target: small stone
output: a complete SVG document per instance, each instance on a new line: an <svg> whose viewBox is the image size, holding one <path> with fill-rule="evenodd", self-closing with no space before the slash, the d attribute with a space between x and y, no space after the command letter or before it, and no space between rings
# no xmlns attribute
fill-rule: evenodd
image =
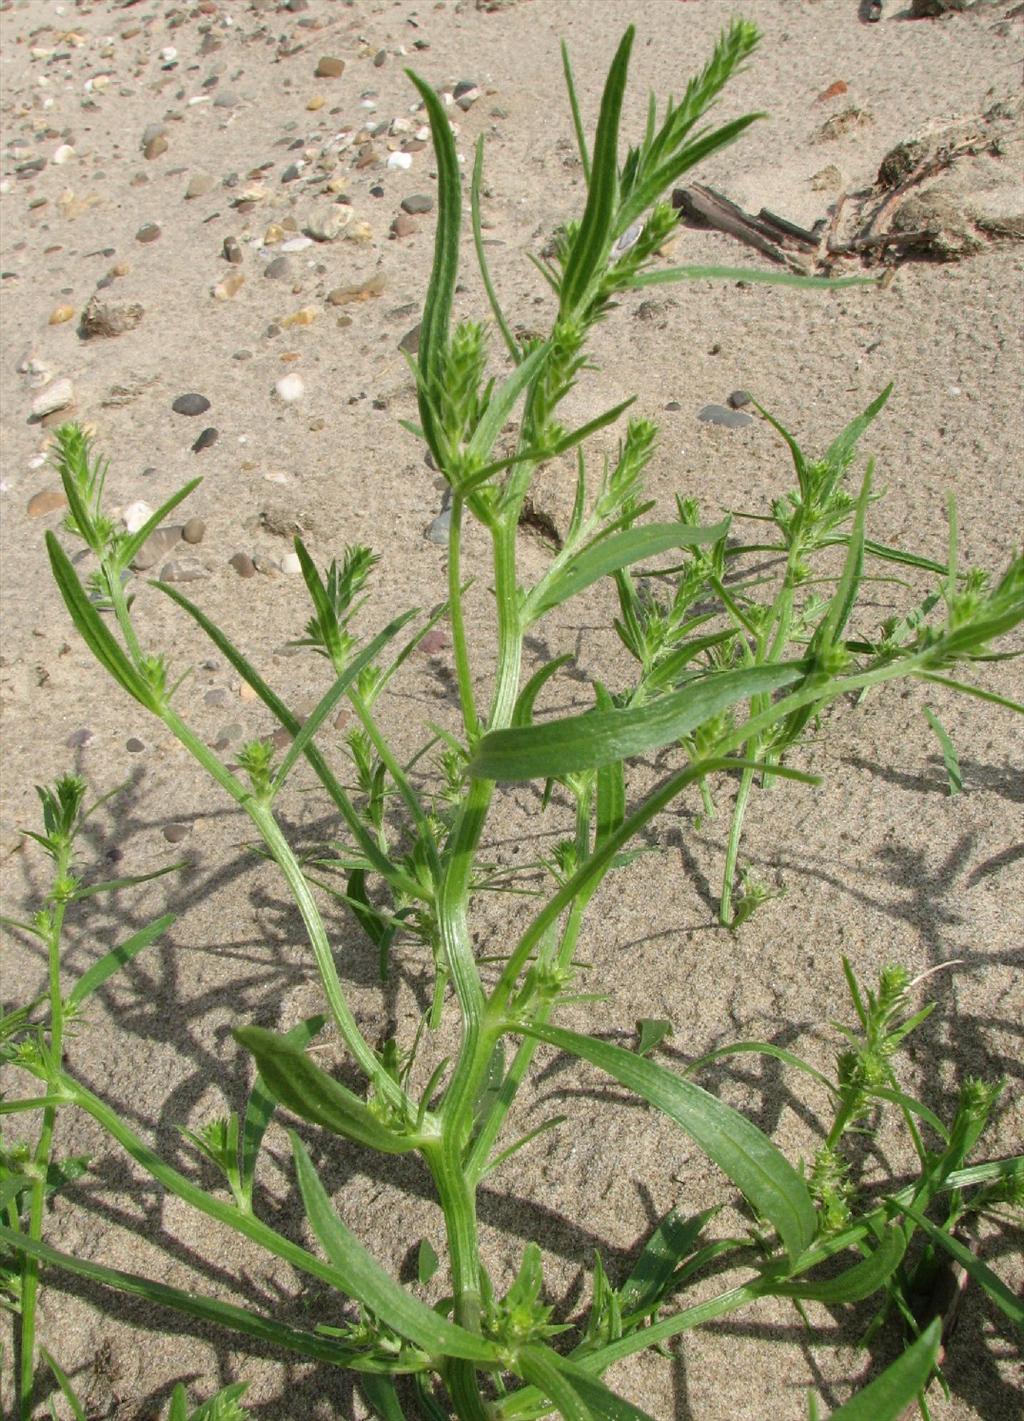
<svg viewBox="0 0 1024 1421"><path fill-rule="evenodd" d="M187 557L169 560L162 568L159 575L159 580L164 583L186 583L200 580L206 578L209 574L207 569L198 559Z"/></svg>
<svg viewBox="0 0 1024 1421"><path fill-rule="evenodd" d="M210 409L211 403L206 397L194 392L189 392L181 395L174 400L171 407L174 412L189 417L197 417Z"/></svg>
<svg viewBox="0 0 1024 1421"><path fill-rule="evenodd" d="M224 239L222 251L224 259L231 264L237 265L242 263L243 259L243 253L239 243L234 236L229 236Z"/></svg>
<svg viewBox="0 0 1024 1421"><path fill-rule="evenodd" d="M219 431L214 427L205 427L191 446L192 452L198 453L214 445L219 437Z"/></svg>
<svg viewBox="0 0 1024 1421"><path fill-rule="evenodd" d="M442 546L448 546L451 521L451 508L445 508L431 523L425 531L424 536L433 543Z"/></svg>
<svg viewBox="0 0 1024 1421"><path fill-rule="evenodd" d="M449 644L448 637L444 630L438 626L426 633L418 643L416 648L421 654L430 655L435 655L446 648Z"/></svg>
<svg viewBox="0 0 1024 1421"><path fill-rule="evenodd" d="M418 228L414 218L404 212L400 212L391 223L390 230L394 238L400 239L412 236L417 232Z"/></svg>
<svg viewBox="0 0 1024 1421"><path fill-rule="evenodd" d="M275 385L275 390L279 397L286 402L293 402L299 400L305 394L305 386L301 376L296 373L292 373L281 378Z"/></svg>
<svg viewBox="0 0 1024 1421"><path fill-rule="evenodd" d="M355 165L356 170L363 170L370 166L377 161L378 154L372 144L367 143L362 145L359 150Z"/></svg>
<svg viewBox="0 0 1024 1421"><path fill-rule="evenodd" d="M139 228L135 235L137 241L142 244L148 244L158 240L161 235L161 229L157 223L148 223Z"/></svg>
<svg viewBox="0 0 1024 1421"><path fill-rule="evenodd" d="M185 542L194 545L202 542L206 529L205 521L196 515L189 518L183 526L181 535Z"/></svg>
<svg viewBox="0 0 1024 1421"><path fill-rule="evenodd" d="M250 556L242 551L232 556L229 562L239 576L245 579L253 577L257 571Z"/></svg>
<svg viewBox="0 0 1024 1421"><path fill-rule="evenodd" d="M125 748L130 753L136 754L144 751L146 747L144 743L136 737L130 737L126 742Z"/></svg>
<svg viewBox="0 0 1024 1421"><path fill-rule="evenodd" d="M235 272L226 277L211 288L211 293L214 298L221 301L231 300L245 284L245 275L240 272Z"/></svg>
<svg viewBox="0 0 1024 1421"><path fill-rule="evenodd" d="M328 294L327 301L333 306L341 306L354 302L361 302L380 296L384 291L386 282L383 273L379 273L357 285L336 288Z"/></svg>
<svg viewBox="0 0 1024 1421"><path fill-rule="evenodd" d="M191 826L180 823L173 823L165 826L162 832L166 841L172 844L176 844L181 842L187 837L191 831Z"/></svg>
<svg viewBox="0 0 1024 1421"><path fill-rule="evenodd" d="M319 242L329 242L335 240L352 219L352 208L343 204L334 204L329 207L310 214L305 223L304 230L310 237Z"/></svg>
<svg viewBox="0 0 1024 1421"><path fill-rule="evenodd" d="M675 412L681 410L681 405L679 401L675 400L670 400L665 404L664 409L670 412Z"/></svg>
<svg viewBox="0 0 1024 1421"><path fill-rule="evenodd" d="M410 153L402 151L398 151L390 154L387 160L386 166L391 169L407 170L411 168L414 159Z"/></svg>
<svg viewBox="0 0 1024 1421"><path fill-rule="evenodd" d="M306 306L283 318L280 323L282 330L298 326L309 326L314 322L319 314L318 308L314 306Z"/></svg>
<svg viewBox="0 0 1024 1421"><path fill-rule="evenodd" d="M434 203L433 198L426 194L414 194L403 199L400 206L404 212L411 215L425 214L433 210Z"/></svg>
<svg viewBox="0 0 1024 1421"><path fill-rule="evenodd" d="M240 101L237 95L230 91L225 90L217 93L213 102L215 108L230 109L237 107Z"/></svg>
<svg viewBox="0 0 1024 1421"><path fill-rule="evenodd" d="M305 164L301 160L290 164L286 167L282 173L281 178L281 183L289 183L295 181L300 178Z"/></svg>
<svg viewBox="0 0 1024 1421"><path fill-rule="evenodd" d="M35 519L67 507L67 500L63 490L45 490L34 495L28 502L26 511L30 518Z"/></svg>
<svg viewBox="0 0 1024 1421"><path fill-rule="evenodd" d="M61 324L73 319L75 312L74 307L66 304L57 306L52 312L48 320L48 325L56 325Z"/></svg>
<svg viewBox="0 0 1024 1421"><path fill-rule="evenodd" d="M135 328L140 322L144 314L144 309L139 303L121 304L105 303L95 294L89 301L83 311L80 326L81 334L87 338L96 337L112 338Z"/></svg>
<svg viewBox="0 0 1024 1421"><path fill-rule="evenodd" d="M306 236L297 236L289 238L281 244L281 251L284 253L292 253L306 250L314 245L313 238Z"/></svg>
<svg viewBox="0 0 1024 1421"><path fill-rule="evenodd" d="M456 87L454 96L457 107L467 113L480 96L480 89L476 85L472 85L461 93L458 91L463 87L460 85Z"/></svg>
<svg viewBox="0 0 1024 1421"><path fill-rule="evenodd" d="M74 147L68 144L61 144L56 150L51 161L57 165L63 165L70 161L75 155L75 151Z"/></svg>
<svg viewBox="0 0 1024 1421"><path fill-rule="evenodd" d="M36 397L31 406L32 417L38 420L43 418L47 415L65 408L72 404L74 397L72 382L65 377L53 382Z"/></svg>
<svg viewBox="0 0 1024 1421"><path fill-rule="evenodd" d="M828 191L840 189L843 185L843 176L841 171L835 164L829 164L818 171L810 178L810 185L813 190L820 191L824 190Z"/></svg>
<svg viewBox="0 0 1024 1421"><path fill-rule="evenodd" d="M66 747L70 749L78 749L87 747L94 738L93 732L88 727L83 727L71 733L65 742Z"/></svg>
<svg viewBox="0 0 1024 1421"><path fill-rule="evenodd" d="M751 416L730 408L715 404L709 404L700 410L696 418L702 422L732 428L739 428L753 423Z"/></svg>
<svg viewBox="0 0 1024 1421"><path fill-rule="evenodd" d="M122 516L126 531L130 534L134 534L140 530L152 516L154 509L145 500L135 500L124 509Z"/></svg>
<svg viewBox="0 0 1024 1421"><path fill-rule="evenodd" d="M315 78L337 78L343 76L345 65L343 60L334 56L322 56L315 69Z"/></svg>
<svg viewBox="0 0 1024 1421"><path fill-rule="evenodd" d="M417 323L417 325L412 328L403 336L399 342L399 349L409 354L417 354L419 346L421 323Z"/></svg>
<svg viewBox="0 0 1024 1421"><path fill-rule="evenodd" d="M751 402L751 396L749 392L743 389L737 389L730 393L727 399L727 404L734 409L739 409Z"/></svg>
<svg viewBox="0 0 1024 1421"><path fill-rule="evenodd" d="M299 556L294 552L289 552L282 557L280 565L282 572L289 575L293 575L298 574L301 570L301 562Z"/></svg>
<svg viewBox="0 0 1024 1421"><path fill-rule="evenodd" d="M205 693L203 699L205 705L213 707L223 707L228 705L232 702L228 692L225 688L220 687L209 690Z"/></svg>
<svg viewBox="0 0 1024 1421"><path fill-rule="evenodd" d="M293 272L292 265L287 256L279 256L270 261L264 269L264 276L269 279L276 280L291 279Z"/></svg>
<svg viewBox="0 0 1024 1421"><path fill-rule="evenodd" d="M185 200L192 200L206 195L214 188L215 180L211 174L204 172L200 172L193 175L186 188L185 195Z"/></svg>
<svg viewBox="0 0 1024 1421"><path fill-rule="evenodd" d="M317 111L324 106L326 101L322 95L313 95L306 105L307 111Z"/></svg>
<svg viewBox="0 0 1024 1421"><path fill-rule="evenodd" d="M148 160L153 160L159 157L167 151L169 146L168 139L161 134L159 134L144 144L143 151L144 157Z"/></svg>
<svg viewBox="0 0 1024 1421"><path fill-rule="evenodd" d="M243 727L238 722L232 722L220 728L213 742L213 748L219 750L225 750L243 737L244 733Z"/></svg>
<svg viewBox="0 0 1024 1421"><path fill-rule="evenodd" d="M379 68L383 67L387 60L387 51L384 49L380 49L374 56L372 63L374 67Z"/></svg>
<svg viewBox="0 0 1024 1421"><path fill-rule="evenodd" d="M136 571L146 571L174 549L180 543L181 531L180 525L164 525L154 530L146 541L138 551L130 566Z"/></svg>

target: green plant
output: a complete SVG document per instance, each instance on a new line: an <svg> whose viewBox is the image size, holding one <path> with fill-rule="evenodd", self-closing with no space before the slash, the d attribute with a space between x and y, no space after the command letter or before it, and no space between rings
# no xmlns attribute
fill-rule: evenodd
<svg viewBox="0 0 1024 1421"><path fill-rule="evenodd" d="M696 126L757 40L752 26L736 23L661 123L652 98L643 140L620 164L618 127L633 31L627 30L608 74L592 157L586 145L568 57L565 74L589 193L582 218L559 234L551 260L537 263L558 303L549 338L517 342L486 266L479 213L483 147L473 168L472 211L478 261L512 370L489 378L485 327L452 322L460 237L460 176L450 128L434 91L412 74L431 121L440 179L435 257L414 370L421 434L451 489L448 604L394 651L411 612L366 641L356 623L374 559L359 547L321 573L299 539L295 545L314 611L301 641L329 663L331 686L302 723L217 625L173 586L161 587L202 629L293 738L278 763L271 741L253 741L226 764L180 715L166 657L145 650L125 575L143 542L194 485L173 496L135 535L122 534L102 510L103 465L74 425L57 431L57 459L71 511L66 526L92 550L96 569L84 585L57 538L47 536L53 572L75 626L108 674L183 744L248 817L295 898L323 985L327 1013L283 1034L243 1025L234 1034L258 1069L248 1103L188 1138L223 1173L225 1190L206 1191L157 1156L137 1132L63 1067L61 1040L69 1009L167 924L111 953L62 996L60 941L83 790L66 780L42 797L65 837L45 847L57 863L51 910L19 928L43 938L50 961L50 996L6 1018L5 1059L42 1082L43 1094L3 1101L3 1112L45 1111L31 1170L19 1155L3 1188L12 1291L21 1308L21 1417L31 1414L37 1266L49 1263L357 1374L380 1417L643 1417L600 1379L611 1363L766 1296L846 1304L879 1293L919 1332L910 1301L916 1270L945 1249L1018 1324L1020 1303L952 1234L964 1214L1021 1205L1021 1160L967 1165L999 1092L971 1083L950 1126L901 1091L890 1060L924 1013L907 1016L909 982L893 971L867 996L846 967L858 1023L832 1083L797 1057L761 1042L728 1049L765 1051L812 1075L834 1099L834 1119L814 1160L800 1171L744 1116L649 1056L665 1023L650 1024L636 1052L551 1024L561 1006L586 999L574 982L587 905L605 875L631 858L638 833L691 787L711 810L711 781L739 775L720 914L736 928L765 895L747 873L741 901L732 905L744 806L755 780L814 780L786 762L810 722L834 701L907 677L1000 699L951 675L955 666L1001 654L990 647L1024 618L1024 559L994 582L958 568L955 515L945 567L867 540L871 465L854 494L843 485L859 440L886 400L884 393L814 462L789 437L799 489L773 506L771 544L734 543L728 520L706 527L686 499L671 522L643 524L642 479L657 433L648 419L632 418L591 493L583 444L626 412L628 400L574 430L559 422L559 406L587 366L587 337L622 293L658 282L725 272L657 265L674 217L663 195L680 174L742 132L753 115L710 130ZM504 1292L491 1281L480 1258L476 1209L480 1182L537 1134L504 1144L505 1120L541 1041L593 1064L678 1124L731 1179L751 1213L748 1237L704 1240L711 1215L662 1218L626 1280L615 1285L597 1260L589 1314L572 1337L544 1300L541 1256L533 1244ZM309 1329L68 1256L42 1239L42 1209L53 1115L62 1105L84 1110L163 1188L358 1304L355 1318ZM260 1219L252 1189L263 1134L278 1104L307 1123L385 1154L416 1154L429 1174L446 1221L449 1296L433 1307L388 1276L341 1220L298 1132L290 1134L298 1189L322 1257ZM413 1063L426 1034L375 1049L353 1017L314 890L342 899L378 953L383 976L398 935L421 946L435 983L425 1030L458 1013L459 1048L414 1091ZM474 952L469 917L486 873L480 846L499 782L557 781L571 803L571 832L544 866L551 891L514 940ZM615 693L595 683L593 710L534 722L536 700L567 658L554 659L523 680L525 634L547 613L607 576L618 588L620 636L640 666L635 686ZM376 703L417 642L446 609L452 630L462 726L434 731L435 777L402 763L379 726ZM536 466L571 449L577 450L577 501L563 547L533 586L520 585L515 537ZM467 516L491 538L497 671L488 707L478 706L464 608L462 533ZM898 1191L867 1191L842 1148L850 1131L882 1106L903 1119L920 1166L918 1181ZM868 557L934 574L938 589L875 639L848 633ZM274 804L301 765L319 781L344 827L342 841L301 858L285 836ZM931 1324L884 1375L834 1416L892 1418L927 1384L937 1356L939 1325ZM343 1086L305 1050L328 1019L366 1083L363 1094ZM678 766L640 801L627 795L626 762L640 752L675 747ZM342 747L357 788L350 792L316 737L344 697L358 722ZM678 1307L676 1294L726 1261L747 1268L747 1281L697 1305ZM768 550L784 558L780 588L768 599L742 570L747 554ZM680 567L643 574L641 564L681 549ZM512 417L519 419L512 453L497 447ZM420 1249L421 1283L437 1262Z"/></svg>

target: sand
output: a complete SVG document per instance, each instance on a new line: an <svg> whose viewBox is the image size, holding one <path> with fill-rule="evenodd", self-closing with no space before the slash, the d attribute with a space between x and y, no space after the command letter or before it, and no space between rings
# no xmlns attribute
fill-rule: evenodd
<svg viewBox="0 0 1024 1421"><path fill-rule="evenodd" d="M321 1005L313 960L281 881L246 849L251 828L159 725L109 683L76 636L50 577L41 538L63 515L29 516L30 499L58 485L46 459L52 424L70 414L89 423L110 462L109 506L156 505L193 476L204 480L176 518L201 517L203 541L172 550L203 574L184 587L301 712L323 693L325 662L286 651L310 615L300 577L276 571L294 523L321 564L357 541L381 554L364 628L445 597L445 551L423 535L442 505L436 476L398 420L415 418L414 387L398 343L416 325L432 259L433 212L392 237L402 199L436 190L429 149L390 169L386 134L363 169L351 140L319 171L325 139L400 116L419 126L405 64L438 86L473 80L481 94L455 117L468 168L478 134L487 137L485 217L495 278L514 324L542 330L551 302L529 260L580 207L584 188L561 82L559 39L569 42L591 131L606 67L627 21L639 29L623 128L639 134L647 90L679 93L735 9L723 0L527 0L509 4L251 3L3 5L2 369L2 862L5 913L24 918L47 891L46 861L21 832L38 824L34 785L75 769L98 795L129 782L89 823L80 860L87 882L186 861L183 871L71 912L64 959L71 976L162 912L176 917L159 942L101 991L68 1045L68 1066L177 1167L213 1188L214 1176L180 1134L242 1104L251 1069L229 1030L246 1022L286 1029ZM903 1083L947 1116L967 1075L1008 1081L980 1158L1021 1153L1021 733L1006 711L917 685L835 709L799 761L825 778L820 788L786 785L753 797L744 857L778 895L734 937L713 923L728 807L698 833L689 800L659 820L649 853L608 881L589 915L580 987L606 996L559 1019L631 1045L638 1017L667 1017L674 1027L658 1059L679 1066L730 1040L764 1038L830 1069L839 1040L827 1020L849 1018L840 955L870 984L885 963L938 973L914 993L940 1004L908 1048ZM1021 531L1021 243L987 234L960 261L898 259L891 285L822 293L704 280L630 296L596 334L596 362L568 403L580 421L629 396L662 427L648 488L665 518L677 493L696 496L708 520L731 508L760 513L792 483L785 446L761 419L737 430L698 422L697 411L744 388L817 453L892 380L895 392L862 446L876 461L875 537L934 558L944 556L946 494L958 500L964 563L1002 570ZM762 110L767 117L695 175L753 213L763 206L807 227L871 183L894 144L1018 98L1022 28L1009 1L925 21L888 2L877 25L854 0L752 0L741 10L765 32L760 52L726 92L717 117ZM549 1299L567 1319L581 1316L595 1252L616 1279L658 1216L733 1200L728 1186L688 1139L587 1070L547 1052L513 1122L528 1130L553 1113L569 1118L486 1182L479 1208L487 1267L506 1286L529 1239L543 1246ZM260 1421L368 1415L348 1381L53 1271L43 1295L40 1335L79 1386L89 1417L158 1418L181 1377L195 1402L237 1379ZM805 1416L808 1390L830 1411L894 1352L853 1348L871 1306L845 1319L766 1302L613 1371L608 1380L659 1421L780 1421ZM152 1186L87 1118L60 1117L60 1150L91 1155L91 1170L61 1194L45 1235L68 1252L303 1321L339 1321L339 1304ZM443 1250L443 1228L424 1171L320 1139L314 1157L343 1217L382 1263L406 1278L421 1237ZM274 727L223 659L168 600L139 581L137 612L148 645L195 669L178 700L203 739L229 747ZM948 1352L949 1398L932 1402L940 1421L1003 1421L1020 1413L1021 1351L1002 1316L971 1287ZM828 1101L821 1091L766 1058L706 1070L702 1083L749 1114L795 1162L813 1150ZM354 924L326 903L340 970L368 1038L412 1029L424 1005L425 966L410 945L385 991ZM581 677L626 685L612 590L601 586L540 624L531 657L574 652ZM382 717L404 755L421 745L428 721L456 726L449 645L410 660ZM966 213L1018 219L1024 208L1019 132L999 153L964 157L935 181ZM258 245L269 224L324 211L330 176L346 177L352 216L339 237L289 254L284 279L267 278ZM566 825L527 785L504 793L489 835L495 858L547 853ZM272 1125L257 1187L267 1217L301 1236L286 1135ZM721 233L681 227L672 261L771 269L770 260ZM45 988L45 966L29 938L12 931L3 944L3 1002L22 1002ZM281 809L300 846L337 834L324 803L302 778ZM982 1227L978 1248L1015 1292L1024 1285L1019 1230ZM571 468L562 462L540 474L534 500L563 530L572 504ZM474 921L481 953L502 951L518 901L485 898ZM965 792L952 799L922 706L933 706L960 748ZM481 695L488 685L490 608L486 570L468 600ZM910 1167L905 1143L884 1132L866 1172L880 1182ZM82 335L81 318L92 296L120 310L121 334ZM31 403L55 379L72 381L74 405L39 423ZM862 614L867 631L913 591L879 582ZM1006 661L982 668L986 686L1019 697L1020 670ZM551 555L541 538L522 532L522 577L535 578ZM486 313L468 245L459 315ZM211 401L200 417L174 414L171 401L193 391ZM566 679L548 709L585 703L585 686ZM369 281L380 293L334 306L328 293ZM658 775L650 756L629 780L633 799ZM286 374L300 375L305 393L288 403L274 389ZM243 580L228 561L242 552L267 569ZM237 272L246 282L223 300L210 292ZM344 60L341 77L316 75L323 56ZM240 243L241 264L223 259L225 237ZM219 437L198 453L190 447L207 426ZM451 1021L431 1059L456 1044ZM200 173L213 185L185 198Z"/></svg>

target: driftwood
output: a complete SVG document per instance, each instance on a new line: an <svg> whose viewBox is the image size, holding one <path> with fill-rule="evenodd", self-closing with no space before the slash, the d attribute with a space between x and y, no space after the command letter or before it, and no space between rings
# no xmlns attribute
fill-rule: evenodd
<svg viewBox="0 0 1024 1421"><path fill-rule="evenodd" d="M793 247L804 253L815 253L819 247L824 221L813 231L808 231L762 208L757 216L746 212L722 194L707 186L696 184L673 191L672 204L689 221L720 230L757 249L775 261L801 274L808 274L808 263L794 254Z"/></svg>

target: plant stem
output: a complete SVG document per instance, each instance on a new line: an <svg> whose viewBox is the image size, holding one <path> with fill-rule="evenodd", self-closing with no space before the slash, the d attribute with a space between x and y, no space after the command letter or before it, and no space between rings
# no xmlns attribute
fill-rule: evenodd
<svg viewBox="0 0 1024 1421"><path fill-rule="evenodd" d="M460 702L467 741L472 744L478 733L478 725L463 610L461 579L461 543L464 500L458 493L453 493L449 531L448 564L449 607L453 636L453 647Z"/></svg>
<svg viewBox="0 0 1024 1421"><path fill-rule="evenodd" d="M729 927L733 921L732 904L732 895L744 819L755 772L750 766L742 771L731 818L723 873L722 888L719 909L719 920L723 926ZM758 747L753 747L750 753L756 756Z"/></svg>

